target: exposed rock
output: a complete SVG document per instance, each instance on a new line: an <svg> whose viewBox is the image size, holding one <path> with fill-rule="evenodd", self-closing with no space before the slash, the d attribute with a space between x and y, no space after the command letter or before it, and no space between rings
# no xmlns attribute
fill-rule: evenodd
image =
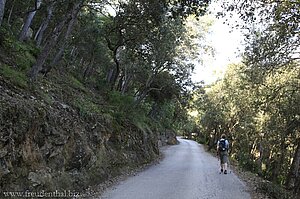
<svg viewBox="0 0 300 199"><path fill-rule="evenodd" d="M52 179L52 177L49 171L49 167L48 169L42 169L35 172L29 172L28 176L28 180L30 180L32 185L32 186L36 187L34 186L43 186L47 184L47 186L49 186L48 183L51 183Z"/></svg>
<svg viewBox="0 0 300 199"><path fill-rule="evenodd" d="M7 148L4 148L0 149L0 158L2 158L7 155L8 151L7 153Z"/></svg>
<svg viewBox="0 0 300 199"><path fill-rule="evenodd" d="M32 94L28 94L6 84L0 80L0 182L0 190L18 191L27 190L33 191L38 190L82 190L106 180L121 173L125 170L147 163L158 157L159 153L158 144L158 137L157 133L153 132L148 128L143 129L132 124L123 124L128 131L121 130L120 125L108 115L102 115L98 114L81 117L79 112L67 103L62 101L55 101L52 103L47 103L37 95Z"/></svg>
<svg viewBox="0 0 300 199"><path fill-rule="evenodd" d="M168 145L175 145L179 143L176 137L176 133L174 131L170 130L166 130L163 134L160 135L160 140L159 144L162 146L167 144Z"/></svg>
<svg viewBox="0 0 300 199"><path fill-rule="evenodd" d="M2 176L4 176L10 173L10 169L9 171L6 161L4 160L6 159L0 158L0 178L1 180Z"/></svg>

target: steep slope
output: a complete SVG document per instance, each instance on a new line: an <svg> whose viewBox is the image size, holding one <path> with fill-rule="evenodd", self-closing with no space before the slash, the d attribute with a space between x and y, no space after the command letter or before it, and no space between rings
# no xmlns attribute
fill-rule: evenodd
<svg viewBox="0 0 300 199"><path fill-rule="evenodd" d="M103 101L98 95L79 84L76 85L73 77L63 77L56 74L48 78L54 81L44 79L34 85L28 84L23 88L12 83L12 79L5 77L0 72L0 183L1 190L6 191L39 190L51 191L56 190L82 190L91 185L99 183L134 167L151 161L159 156L159 134L150 130L145 124L135 124L125 119L117 120L112 117ZM6 66L0 65L1 70Z"/></svg>

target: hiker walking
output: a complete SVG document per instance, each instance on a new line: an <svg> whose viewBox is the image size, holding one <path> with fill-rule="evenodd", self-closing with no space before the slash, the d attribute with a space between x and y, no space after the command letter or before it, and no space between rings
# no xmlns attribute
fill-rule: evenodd
<svg viewBox="0 0 300 199"><path fill-rule="evenodd" d="M218 140L217 145L217 154L219 157L220 161L221 173L227 174L228 155L229 143L227 139L225 134L222 134L220 140Z"/></svg>

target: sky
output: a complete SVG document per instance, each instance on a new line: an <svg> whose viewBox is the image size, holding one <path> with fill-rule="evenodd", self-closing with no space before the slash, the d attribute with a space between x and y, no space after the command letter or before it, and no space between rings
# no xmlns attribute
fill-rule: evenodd
<svg viewBox="0 0 300 199"><path fill-rule="evenodd" d="M207 84L211 84L223 75L226 70L227 65L231 63L237 63L241 61L239 54L238 49L242 49L242 45L243 37L241 31L238 29L233 29L228 25L223 23L225 19L219 19L215 18L215 21L210 30L210 33L206 35L206 41L210 43L215 50L215 56L213 57L208 55L203 58L203 64L197 63L196 65L194 73L192 76L192 80L195 82L198 82L202 80ZM214 2L210 6L209 10L212 12L212 16L217 11L219 7L218 3ZM237 15L230 20L234 21L238 19Z"/></svg>
<svg viewBox="0 0 300 199"><path fill-rule="evenodd" d="M196 62L198 61L193 62L196 66L192 78L193 82L199 82L203 80L206 84L211 84L219 78L221 78L225 71L228 64L240 62L240 57L238 57L238 49L242 48L241 43L243 40L243 38L240 30L236 29L232 29L229 25L222 23L226 20L222 19L218 19L213 16L218 12L222 10L219 0L212 0L208 11L211 12L211 17L215 18L215 22L210 29L210 33L206 35L206 41L215 49L215 53L214 57L207 55L202 57L203 63ZM110 7L106 7L111 14L115 12ZM239 21L238 17L235 16L230 20L235 21Z"/></svg>

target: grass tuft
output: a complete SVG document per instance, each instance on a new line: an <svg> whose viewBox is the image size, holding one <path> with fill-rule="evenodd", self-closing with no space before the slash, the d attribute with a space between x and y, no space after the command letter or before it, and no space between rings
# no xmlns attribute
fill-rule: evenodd
<svg viewBox="0 0 300 199"><path fill-rule="evenodd" d="M15 84L15 85L25 89L26 88L28 88L28 84L27 77L24 73L24 72L19 71L14 69L13 68L6 65L0 65L0 74L7 79L12 83Z"/></svg>

